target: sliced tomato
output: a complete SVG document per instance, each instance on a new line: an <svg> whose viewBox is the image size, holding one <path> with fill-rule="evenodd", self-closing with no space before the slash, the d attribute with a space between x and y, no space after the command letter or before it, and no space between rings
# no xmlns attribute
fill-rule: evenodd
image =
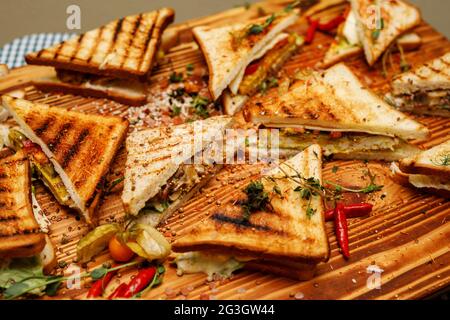
<svg viewBox="0 0 450 320"><path fill-rule="evenodd" d="M342 132L330 132L330 138L333 139L337 139L342 137L343 136Z"/></svg>
<svg viewBox="0 0 450 320"><path fill-rule="evenodd" d="M282 48L288 44L289 42L289 40L287 36L286 38L285 38L281 40L276 44L272 50L277 50Z"/></svg>

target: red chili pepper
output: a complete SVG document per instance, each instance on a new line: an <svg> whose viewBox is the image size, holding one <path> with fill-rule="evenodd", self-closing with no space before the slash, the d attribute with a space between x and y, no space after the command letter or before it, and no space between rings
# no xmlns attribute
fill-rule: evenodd
<svg viewBox="0 0 450 320"><path fill-rule="evenodd" d="M110 300L118 298L123 297L124 294L128 287L129 286L125 283L123 283L119 285L115 290L108 298Z"/></svg>
<svg viewBox="0 0 450 320"><path fill-rule="evenodd" d="M341 23L345 22L346 18L342 15L339 15L328 22L323 24L319 23L317 28L321 31L330 31L338 27Z"/></svg>
<svg viewBox="0 0 450 320"><path fill-rule="evenodd" d="M310 23L305 40L306 43L309 44L313 42L315 35L316 32L319 24L319 20L313 20L309 17L308 16L308 20Z"/></svg>
<svg viewBox="0 0 450 320"><path fill-rule="evenodd" d="M248 75L254 74L257 70L260 64L259 62L255 62L251 64L246 68L245 73L246 77Z"/></svg>
<svg viewBox="0 0 450 320"><path fill-rule="evenodd" d="M347 221L343 204L339 203L335 209L335 230L338 243L345 258L349 259L350 255L349 251L348 234L348 230Z"/></svg>
<svg viewBox="0 0 450 320"><path fill-rule="evenodd" d="M147 268L140 270L137 276L131 280L126 289L120 297L126 298L130 298L141 291L150 284L154 277L156 272L156 268L154 267L149 267L151 268Z"/></svg>
<svg viewBox="0 0 450 320"><path fill-rule="evenodd" d="M344 211L347 219L350 218L356 218L366 216L372 211L373 205L369 203L360 203L358 204L345 205L344 207ZM325 219L326 221L330 221L334 220L334 214L335 210L334 209L330 209L325 212Z"/></svg>
<svg viewBox="0 0 450 320"><path fill-rule="evenodd" d="M87 295L87 298L93 298L101 296L103 293L104 289L109 283L114 276L116 272L115 271L111 271L106 274L103 278L98 280L94 282L89 291Z"/></svg>

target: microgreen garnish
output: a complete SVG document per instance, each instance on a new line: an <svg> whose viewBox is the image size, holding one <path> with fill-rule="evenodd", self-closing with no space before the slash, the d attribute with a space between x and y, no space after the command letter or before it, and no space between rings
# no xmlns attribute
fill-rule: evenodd
<svg viewBox="0 0 450 320"><path fill-rule="evenodd" d="M450 154L445 154L432 161L435 165L442 166L449 166L450 164Z"/></svg>
<svg viewBox="0 0 450 320"><path fill-rule="evenodd" d="M260 93L265 94L269 89L273 88L278 87L278 79L275 78L275 77L271 77L267 79L258 86L258 90Z"/></svg>
<svg viewBox="0 0 450 320"><path fill-rule="evenodd" d="M268 193L264 191L264 187L261 181L252 181L244 190L247 196L247 200L240 205L243 209L243 220L248 221L252 213L258 211L266 209L269 203L269 197Z"/></svg>
<svg viewBox="0 0 450 320"><path fill-rule="evenodd" d="M272 24L275 19L275 14L273 14L267 18L263 24L252 24L247 31L247 35L256 35L261 33Z"/></svg>
<svg viewBox="0 0 450 320"><path fill-rule="evenodd" d="M178 83L183 81L183 74L181 73L174 72L170 74L169 81L172 83Z"/></svg>
<svg viewBox="0 0 450 320"><path fill-rule="evenodd" d="M205 118L209 117L209 113L206 107L210 104L210 100L208 98L197 95L193 100L192 103L193 108L194 106L195 113L201 117L201 118Z"/></svg>

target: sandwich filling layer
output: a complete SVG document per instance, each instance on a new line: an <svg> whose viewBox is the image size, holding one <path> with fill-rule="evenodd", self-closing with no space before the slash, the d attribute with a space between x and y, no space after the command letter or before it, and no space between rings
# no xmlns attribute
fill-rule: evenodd
<svg viewBox="0 0 450 320"><path fill-rule="evenodd" d="M56 76L59 81L69 84L96 90L104 91L113 90L119 93L122 93L126 95L139 96L145 95L145 84L137 80L129 79L122 79L78 72L59 69L56 69Z"/></svg>
<svg viewBox="0 0 450 320"><path fill-rule="evenodd" d="M420 150L416 147L398 138L360 133L330 132L317 132L309 130L281 129L279 135L279 144L280 154L286 156L305 149L313 144L317 144L322 147L323 153L326 157L332 156L338 159L368 159L394 161L417 154Z"/></svg>
<svg viewBox="0 0 450 320"><path fill-rule="evenodd" d="M446 114L450 115L450 90L436 90L434 91L422 92L418 92L394 96L390 94L386 95L386 100L393 106L402 110L407 111L422 113L426 113L432 111L440 112L443 114L448 113Z"/></svg>
<svg viewBox="0 0 450 320"><path fill-rule="evenodd" d="M147 201L145 206L139 213L137 220L141 223L147 223L153 226L157 226L169 213L174 207L178 205L181 200L185 195L190 193L193 189L201 183L202 179L208 175L211 168L212 167L205 164L181 164L175 174L168 180L166 184L161 187L159 192L153 197Z"/></svg>

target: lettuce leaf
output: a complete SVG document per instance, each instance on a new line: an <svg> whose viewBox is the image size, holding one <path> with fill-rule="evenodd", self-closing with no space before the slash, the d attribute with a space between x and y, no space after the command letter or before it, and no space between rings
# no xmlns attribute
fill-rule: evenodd
<svg viewBox="0 0 450 320"><path fill-rule="evenodd" d="M43 271L43 266L40 258L37 255L36 257L26 258L19 258L13 259L8 262L5 262L0 265L0 289L8 289L16 283L28 279L19 286L15 286L19 289L29 288L41 285L43 285L29 292L32 294L39 295L43 295L46 285L46 280ZM4 292L5 295L13 295L16 293L7 291Z"/></svg>

